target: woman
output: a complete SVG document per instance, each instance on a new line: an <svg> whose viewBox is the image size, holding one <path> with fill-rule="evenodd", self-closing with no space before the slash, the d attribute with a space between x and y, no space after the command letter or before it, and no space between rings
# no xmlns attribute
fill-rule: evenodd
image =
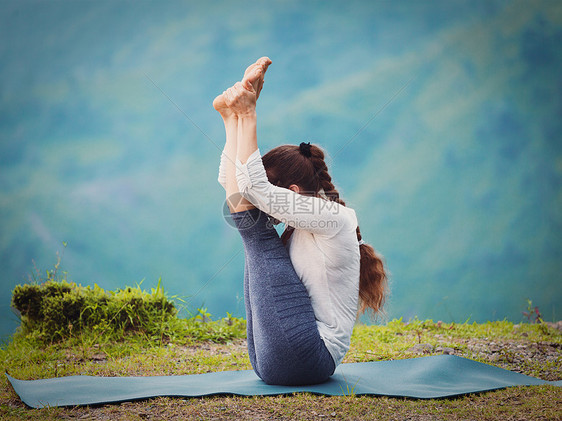
<svg viewBox="0 0 562 421"><path fill-rule="evenodd" d="M386 278L382 263L372 248L362 241L355 212L345 206L331 181L321 148L309 143L279 146L261 157L257 144L256 123L256 101L263 86L263 77L271 61L265 56L246 69L244 78L215 99L213 106L222 116L225 124L226 140L219 171L219 182L224 186L231 215L243 240L245 252L245 267L244 288L247 322L247 336L249 357L256 374L268 384L289 385L316 384L328 379L347 352L358 309L363 312L368 308L379 312L384 301ZM280 239L271 223L271 219L284 222L287 228Z"/></svg>

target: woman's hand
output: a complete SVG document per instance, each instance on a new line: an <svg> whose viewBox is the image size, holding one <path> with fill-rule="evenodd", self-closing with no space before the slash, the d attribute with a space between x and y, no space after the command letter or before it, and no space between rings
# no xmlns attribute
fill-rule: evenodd
<svg viewBox="0 0 562 421"><path fill-rule="evenodd" d="M256 113L256 105L257 95L251 83L247 82L246 83L238 82L235 85L225 91L223 95L225 102L229 109L233 111L239 118L250 117L255 117Z"/></svg>
<svg viewBox="0 0 562 421"><path fill-rule="evenodd" d="M236 115L226 104L224 96L224 93L216 97L213 102L213 106L215 110L219 112L225 122L226 122L232 119L237 119Z"/></svg>

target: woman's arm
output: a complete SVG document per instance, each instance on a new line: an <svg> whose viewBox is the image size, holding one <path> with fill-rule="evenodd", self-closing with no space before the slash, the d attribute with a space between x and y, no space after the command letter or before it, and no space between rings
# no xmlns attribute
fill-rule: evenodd
<svg viewBox="0 0 562 421"><path fill-rule="evenodd" d="M256 92L250 83L237 82L234 86L225 91L224 95L227 106L235 113L238 118L237 147L237 152L236 157L240 162L245 163L251 154L258 149L257 142L257 133Z"/></svg>
<svg viewBox="0 0 562 421"><path fill-rule="evenodd" d="M291 190L273 185L268 180L259 150L255 150L244 164L237 160L236 167L236 174L240 193L256 207L278 220L294 228L304 230L318 235L333 236L346 227L354 230L357 225L356 217L353 210L337 203L318 197L303 195Z"/></svg>
<svg viewBox="0 0 562 421"><path fill-rule="evenodd" d="M258 149L257 144L257 126L256 103L257 95L251 83L247 82L237 82L234 86L228 89L223 95L227 106L237 116L236 135L232 132L231 137L236 138L236 148L229 149L229 153L233 153L237 161L245 163L252 153ZM236 177L236 169L233 165L232 173L227 171L227 186L226 190L227 198L231 212L239 212L255 207L240 194Z"/></svg>
<svg viewBox="0 0 562 421"><path fill-rule="evenodd" d="M238 115L226 105L225 98L225 92L216 98L213 103L214 108L221 114L225 126L226 140L225 146L221 155L221 160L219 170L219 181L225 189L226 195L226 201L231 212L236 212L252 208L254 206L239 194L236 178L236 169L235 165L237 150L238 124Z"/></svg>
<svg viewBox="0 0 562 421"><path fill-rule="evenodd" d="M226 137L226 143L223 151L221 155L218 180L221 185L227 190L227 172L229 175L228 179L235 180L235 170L234 165L237 152L238 120L238 115L231 109L227 105L225 99L225 91L222 95L217 96L213 102L213 107L220 113L225 125ZM264 56L259 59L248 67L245 72L242 82L243 86L245 85L255 92L256 102L263 87L265 73L272 62L269 58ZM228 190L232 193L236 190L234 182ZM255 103L254 105L254 116L255 114ZM229 197L227 192L227 198Z"/></svg>
<svg viewBox="0 0 562 421"><path fill-rule="evenodd" d="M342 229L350 221L354 219L350 214L350 210L334 202L316 197L302 195L293 191L275 186L269 182L259 154L257 138L256 94L251 84L238 82L224 93L225 101L227 105L238 117L236 165L237 192L241 193L243 197L264 212L294 228L307 230L316 234L333 235ZM241 208L234 211L245 210Z"/></svg>

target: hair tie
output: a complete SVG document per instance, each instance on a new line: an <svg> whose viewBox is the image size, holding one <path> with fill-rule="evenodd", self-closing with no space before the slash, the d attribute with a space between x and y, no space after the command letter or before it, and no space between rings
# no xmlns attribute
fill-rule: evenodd
<svg viewBox="0 0 562 421"><path fill-rule="evenodd" d="M302 155L308 158L310 158L312 155L311 150L311 146L310 142L306 143L305 142L301 142L299 146L299 150Z"/></svg>
<svg viewBox="0 0 562 421"><path fill-rule="evenodd" d="M364 240L362 239L358 241L359 246L363 245L364 244L365 244Z"/></svg>

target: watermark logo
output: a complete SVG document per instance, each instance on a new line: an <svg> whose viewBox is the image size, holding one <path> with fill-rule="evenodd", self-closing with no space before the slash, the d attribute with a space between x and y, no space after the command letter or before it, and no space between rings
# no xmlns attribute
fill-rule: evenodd
<svg viewBox="0 0 562 421"><path fill-rule="evenodd" d="M270 228L279 223L283 223L299 229L332 229L338 227L337 218L330 218L340 213L340 205L335 202L310 195L300 194L284 190L269 193L265 201L260 207L265 214L269 217L267 223ZM233 217L230 209L245 208L241 204L245 202L245 198L239 193L235 193L227 198L222 206L223 217L227 224L238 229L248 229L255 225L260 214L258 211L244 213L244 217L238 216ZM247 194L246 199L251 203L260 203Z"/></svg>
<svg viewBox="0 0 562 421"><path fill-rule="evenodd" d="M223 204L222 209L223 218L227 224L237 229L246 229L250 228L256 224L260 214L256 212L245 212L243 217L236 216L234 218L231 211L231 209L235 209L241 205L241 204L246 203L246 199L239 193L235 193L226 198ZM234 220L236 217L238 220L238 225Z"/></svg>

